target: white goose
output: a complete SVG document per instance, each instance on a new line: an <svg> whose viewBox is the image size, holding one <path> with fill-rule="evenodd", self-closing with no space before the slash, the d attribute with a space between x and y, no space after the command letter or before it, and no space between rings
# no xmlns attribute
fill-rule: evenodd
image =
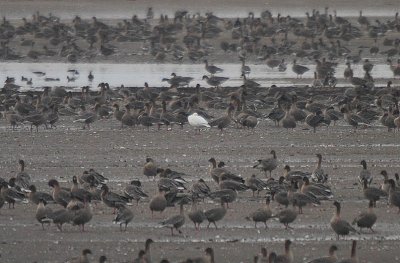
<svg viewBox="0 0 400 263"><path fill-rule="evenodd" d="M200 128L205 127L209 128L211 127L206 119L199 115L196 112L188 116L188 123L192 126L199 130L199 134L200 132Z"/></svg>

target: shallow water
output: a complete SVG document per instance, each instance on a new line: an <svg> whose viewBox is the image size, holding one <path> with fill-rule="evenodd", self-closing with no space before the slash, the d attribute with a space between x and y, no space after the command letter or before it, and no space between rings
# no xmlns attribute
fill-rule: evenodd
<svg viewBox="0 0 400 263"><path fill-rule="evenodd" d="M143 86L144 82L148 82L150 86L165 87L170 85L166 82L161 81L164 78L171 78L171 73L174 72L180 76L192 77L194 79L189 86L194 86L198 83L203 86L208 87L206 80L202 80L203 75L207 74L203 64L106 64L102 63L92 64L43 63L0 63L0 74L4 80L8 77L15 77L16 81L15 84L20 85L22 90L33 89L40 89L45 86L62 86L76 88L87 85L96 88L98 83L103 82L108 82L113 88L122 85L132 87ZM249 64L251 71L249 78L257 82L264 87L268 87L274 84L278 86L299 85L311 85L313 81L313 73L316 65L306 65L311 69L304 74L302 79L297 79L291 68L290 64L285 72L280 72L276 69L270 69L266 65L260 64L255 65ZM217 64L225 71L218 75L230 78L221 86L241 86L244 80L240 78L241 64ZM389 79L394 76L388 65L382 64L374 65L372 76L377 79L376 84L383 85ZM345 65L342 64L337 67L336 75L339 80L338 87L350 84L342 78ZM362 65L353 65L354 76L363 77ZM33 86L27 85L25 81L21 81L21 76L28 78L32 78ZM87 76L91 70L95 78L93 83L89 82ZM76 69L80 74L75 76L67 71L71 69ZM38 76L33 73L35 71L41 71L47 74L44 76ZM77 78L74 82L67 82L67 76ZM59 78L59 81L45 81L45 78Z"/></svg>

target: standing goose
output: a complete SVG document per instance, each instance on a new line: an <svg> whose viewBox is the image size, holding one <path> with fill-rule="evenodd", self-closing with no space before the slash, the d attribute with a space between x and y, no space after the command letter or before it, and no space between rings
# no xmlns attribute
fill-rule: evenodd
<svg viewBox="0 0 400 263"><path fill-rule="evenodd" d="M101 188L102 192L101 193L101 199L105 205L109 207L114 208L113 213L114 214L117 207L121 205L127 205L125 204L129 203L129 199L126 197L113 192L110 192L108 186L104 184Z"/></svg>
<svg viewBox="0 0 400 263"><path fill-rule="evenodd" d="M123 116L125 112L120 110L120 106L116 103L114 105L113 103L114 112L113 114L115 119L119 121L121 121L122 117Z"/></svg>
<svg viewBox="0 0 400 263"><path fill-rule="evenodd" d="M302 75L308 71L309 71L309 68L301 65L297 64L296 60L293 60L293 64L292 69L295 74L296 72L297 78L302 77Z"/></svg>
<svg viewBox="0 0 400 263"><path fill-rule="evenodd" d="M95 122L98 118L97 114L97 110L101 107L100 106L99 104L96 104L95 108L96 109L87 111L84 105L81 106L81 112L80 112L78 117L73 121L75 122L79 122L84 124L83 129L87 128L90 129L90 124Z"/></svg>
<svg viewBox="0 0 400 263"><path fill-rule="evenodd" d="M195 200L193 200L191 210L188 214L189 219L193 222L196 230L200 230L200 225L203 221L207 219L203 211L203 210L197 208L197 201Z"/></svg>
<svg viewBox="0 0 400 263"><path fill-rule="evenodd" d="M49 217L61 232L63 231L62 226L66 223L71 223L74 215L73 211L63 208L52 212L50 216L49 214Z"/></svg>
<svg viewBox="0 0 400 263"><path fill-rule="evenodd" d="M285 209L278 212L278 213L271 217L276 218L278 218L279 222L283 224L285 227L285 229L291 228L293 228L288 225L293 222L294 222L297 217L297 213L295 210L291 209ZM297 200L294 200L294 205L296 201Z"/></svg>
<svg viewBox="0 0 400 263"><path fill-rule="evenodd" d="M389 204L392 206L398 207L399 208L398 213L400 213L400 191L396 191L396 187L395 182L393 179L389 179L388 182L390 186L389 191Z"/></svg>
<svg viewBox="0 0 400 263"><path fill-rule="evenodd" d="M213 76L209 77L205 75L202 78L202 80L206 80L207 84L211 86L211 87L215 87L217 88L223 83L225 82L230 78L224 77Z"/></svg>
<svg viewBox="0 0 400 263"><path fill-rule="evenodd" d="M252 167L259 169L265 173L265 175L266 175L268 171L271 179L272 177L272 171L276 169L278 165L278 162L275 150L271 150L270 154L272 154L272 158L266 159L262 159L257 161L258 163Z"/></svg>
<svg viewBox="0 0 400 263"><path fill-rule="evenodd" d="M336 253L336 252L338 249L336 245L331 245L329 249L329 255L325 257L318 258L310 261L307 263L336 263L338 260Z"/></svg>
<svg viewBox="0 0 400 263"><path fill-rule="evenodd" d="M267 189L268 185L265 182L258 178L253 174L251 177L246 180L246 184L248 188L252 190L253 196L254 198L254 194L257 190L257 196L259 196L260 191Z"/></svg>
<svg viewBox="0 0 400 263"><path fill-rule="evenodd" d="M206 255L202 257L187 259L188 260L184 262L202 263L215 263L214 254L214 252L212 248L209 247L205 249L205 253Z"/></svg>
<svg viewBox="0 0 400 263"><path fill-rule="evenodd" d="M350 113L348 109L345 107L341 109L341 111L344 115L344 118L348 124L352 126L356 129L361 125L368 126L370 125L370 121L362 117L357 114Z"/></svg>
<svg viewBox="0 0 400 263"><path fill-rule="evenodd" d="M373 233L374 231L372 228L375 223L377 219L377 215L374 213L373 209L374 205L373 201L369 201L369 204L368 211L361 212L353 221L352 223L353 225L357 224L357 225L360 229L361 232L362 228L369 228Z"/></svg>
<svg viewBox="0 0 400 263"><path fill-rule="evenodd" d="M171 229L171 235L174 236L173 228L174 229L176 229L181 235L182 231L179 229L184 225L185 221L185 218L183 206L183 201L180 205L180 214L178 215L173 216L159 223L162 225Z"/></svg>
<svg viewBox="0 0 400 263"><path fill-rule="evenodd" d="M353 76L353 70L352 70L350 62L347 62L346 64L347 66L345 70L344 71L344 77L346 80L352 78L353 78L354 74Z"/></svg>
<svg viewBox="0 0 400 263"><path fill-rule="evenodd" d="M217 166L217 164L215 158L211 158L207 161L211 163L210 172L211 177L218 185L221 180L221 176L228 177L232 179L237 176L235 175L227 169L223 167Z"/></svg>
<svg viewBox="0 0 400 263"><path fill-rule="evenodd" d="M364 180L370 185L373 179L371 172L367 169L367 164L365 160L363 160L362 159L361 164L363 167L363 168L360 172L358 179L361 184L365 184L363 182Z"/></svg>
<svg viewBox="0 0 400 263"><path fill-rule="evenodd" d="M257 228L257 223L259 222L263 222L265 226L265 228L268 228L267 224L267 220L269 220L272 216L272 212L270 208L270 198L268 195L266 198L266 202L264 207L258 209L250 214L247 218L245 219L254 221L255 225L255 228Z"/></svg>
<svg viewBox="0 0 400 263"><path fill-rule="evenodd" d="M194 183L190 191L195 199L198 198L203 199L204 202L204 198L208 196L211 192L210 188L207 184L203 179L199 179L198 182Z"/></svg>
<svg viewBox="0 0 400 263"><path fill-rule="evenodd" d="M316 198L318 200L327 200L333 198L333 195L331 190L328 186L318 183L320 184L311 184L308 178L304 176L303 180L303 184L301 187L301 193L309 195Z"/></svg>
<svg viewBox="0 0 400 263"><path fill-rule="evenodd" d="M305 122L311 127L313 128L313 132L315 133L318 126L327 125L329 125L328 120L326 120L322 114L322 112L321 110L317 110L315 113L311 113L305 118Z"/></svg>
<svg viewBox="0 0 400 263"><path fill-rule="evenodd" d="M149 178L151 177L155 178L155 177L157 174L157 166L155 164L154 160L151 158L147 157L146 160L146 162L143 168L143 174Z"/></svg>
<svg viewBox="0 0 400 263"><path fill-rule="evenodd" d="M316 167L311 175L312 180L315 182L325 183L327 181L328 177L328 176L325 172L321 166L322 160L322 155L318 153L316 156L318 159L318 161Z"/></svg>
<svg viewBox="0 0 400 263"><path fill-rule="evenodd" d="M290 107L289 114L292 115L295 121L304 121L307 116L306 112L302 110L297 107L297 96L293 96L292 101L292 103Z"/></svg>
<svg viewBox="0 0 400 263"><path fill-rule="evenodd" d="M73 180L72 178L73 184L70 190L72 196L81 201L82 202L84 202L84 200L91 201L92 193L84 189L79 187L78 181L76 176L73 176Z"/></svg>
<svg viewBox="0 0 400 263"><path fill-rule="evenodd" d="M352 241L351 256L351 257L347 259L343 259L337 262L338 263L357 263L359 262L358 258L356 254L356 248L357 242L358 241L354 240Z"/></svg>
<svg viewBox="0 0 400 263"><path fill-rule="evenodd" d="M54 199L53 198L50 194L43 192L37 192L36 186L32 185L29 188L30 192L27 194L29 201L35 204L39 204L40 200L44 200L47 203L54 203Z"/></svg>
<svg viewBox="0 0 400 263"><path fill-rule="evenodd" d="M165 192L162 190L160 190L158 194L152 198L149 204L149 207L151 211L152 217L153 219L153 211L162 213L165 209L167 206L167 201L165 196Z"/></svg>
<svg viewBox="0 0 400 263"><path fill-rule="evenodd" d="M338 241L340 237L340 236L344 236L349 234L350 232L357 233L358 233L357 230L352 227L348 222L340 218L341 205L339 202L335 201L333 203L336 208L336 211L330 222L331 228L333 229L337 236Z"/></svg>
<svg viewBox="0 0 400 263"><path fill-rule="evenodd" d="M227 210L225 207L224 203L225 202L221 201L221 207L215 208L210 209L205 211L204 213L209 223L208 224L207 228L209 228L212 222L217 230L217 227L216 222L223 219L226 214Z"/></svg>
<svg viewBox="0 0 400 263"><path fill-rule="evenodd" d="M197 128L199 133L200 133L200 129L203 128L209 128L211 127L206 119L202 117L202 116L195 112L187 117L189 125L193 126L196 130L197 132Z"/></svg>
<svg viewBox="0 0 400 263"><path fill-rule="evenodd" d="M364 180L363 183L363 189L364 197L370 201L372 201L375 208L376 206L376 201L377 201L382 197L386 197L387 195L388 194L384 191L380 189L373 187L369 187L368 184L367 180Z"/></svg>
<svg viewBox="0 0 400 263"><path fill-rule="evenodd" d="M89 222L92 219L93 215L91 209L87 200L84 200L84 207L80 208L77 206L76 206L72 208L73 216L72 221L73 225L78 225L83 233L84 231L85 233L85 227L84 229L85 224Z"/></svg>
<svg viewBox="0 0 400 263"><path fill-rule="evenodd" d="M25 171L25 163L23 160L19 160L20 170L20 171L16 176L15 184L21 188L23 190L28 190L30 185L31 185L31 180L30 175L26 172Z"/></svg>
<svg viewBox="0 0 400 263"><path fill-rule="evenodd" d="M136 200L138 205L139 202L141 200L139 199L146 198L149 196L145 193L144 193L141 187L141 184L139 180L132 180L129 185L128 185L125 187L124 192L125 196L129 198L129 199Z"/></svg>
<svg viewBox="0 0 400 263"><path fill-rule="evenodd" d="M88 257L88 254L92 254L91 250L89 249L84 249L83 251L82 249L81 255L79 257L75 258L73 258L67 261L67 262L72 263L89 263L90 261Z"/></svg>
<svg viewBox="0 0 400 263"><path fill-rule="evenodd" d="M232 113L235 108L234 107L232 104L230 104L227 109L227 111L225 115L216 119L212 120L209 124L211 127L217 127L221 132L222 133L224 128L226 128L231 124L232 120Z"/></svg>
<svg viewBox="0 0 400 263"><path fill-rule="evenodd" d="M122 231L122 225L125 224L125 228L124 231L128 230L127 229L127 226L132 220L134 216L133 212L125 206L121 204L117 206L118 211L116 216L114 220L112 221L116 224L119 224L120 226L120 231Z"/></svg>
<svg viewBox="0 0 400 263"><path fill-rule="evenodd" d="M49 180L48 185L53 188L52 196L55 202L66 208L68 204L71 200L71 193L61 188L58 181L54 179L50 179L52 180Z"/></svg>
<svg viewBox="0 0 400 263"><path fill-rule="evenodd" d="M51 208L46 206L46 201L42 199L40 199L37 207L35 216L38 222L41 223L43 231L44 229L44 225L46 222L49 226L51 222L52 221L50 218L50 217L52 213L52 209Z"/></svg>
<svg viewBox="0 0 400 263"><path fill-rule="evenodd" d="M292 114L291 115L289 110L286 110L284 118L281 120L282 126L282 127L288 129L286 130L291 129L293 130L296 126L296 121Z"/></svg>
<svg viewBox="0 0 400 263"><path fill-rule="evenodd" d="M276 256L274 263L291 263L295 260L294 259L293 253L290 247L292 243L290 240L285 240L285 245L284 243L285 250L285 254L279 255Z"/></svg>
<svg viewBox="0 0 400 263"><path fill-rule="evenodd" d="M122 115L121 120L121 127L122 129L124 124L125 125L129 127L131 127L137 124L137 120L136 116L131 113L129 104L125 106L126 110L124 114Z"/></svg>
<svg viewBox="0 0 400 263"><path fill-rule="evenodd" d="M214 75L214 74L223 72L223 69L220 68L216 66L212 65L209 64L207 60L204 60L205 66L206 71L212 75Z"/></svg>
<svg viewBox="0 0 400 263"><path fill-rule="evenodd" d="M382 175L384 179L383 178L383 183L381 184L380 189L386 192L387 193L389 193L390 187L390 185L387 172L386 170L382 170L380 174Z"/></svg>
<svg viewBox="0 0 400 263"><path fill-rule="evenodd" d="M303 214L302 207L307 205L308 204L315 204L320 205L320 202L314 197L309 194L306 194L297 192L293 192L295 184L297 183L293 182L292 183L292 184L288 191L287 197L288 197L289 202L293 204L293 207L298 206L299 210L299 214Z"/></svg>

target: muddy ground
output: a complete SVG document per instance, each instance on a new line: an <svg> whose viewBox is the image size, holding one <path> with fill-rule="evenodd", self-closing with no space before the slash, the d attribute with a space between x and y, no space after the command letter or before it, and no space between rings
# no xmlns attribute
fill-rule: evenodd
<svg viewBox="0 0 400 263"><path fill-rule="evenodd" d="M320 128L315 134L301 123L293 132L274 127L270 121L263 120L254 132L231 127L222 135L215 129L205 131L196 136L190 126L185 126L182 130L176 127L171 131L151 129L148 133L143 127L119 130L119 124L114 120L101 120L96 122L90 130L81 130L79 125L67 117L62 119L56 129L31 133L25 128L13 132L7 128L3 119L0 131L0 144L2 148L0 161L1 177L8 178L16 174L18 158L27 162L26 170L40 190L50 192L47 181L52 178L60 179L62 186L70 186L72 175L79 175L86 169L93 168L109 178L111 189L120 193L127 182L136 177L143 182L145 191L151 196L156 193L156 183L147 179L141 172L146 156L152 157L160 166L187 173L188 185L199 178L204 178L214 190L217 186L208 175L209 168L207 160L211 157L225 161L230 170L244 177L248 177L254 173L264 179L263 174L251 167L257 159L269 157L269 152L274 149L281 165L272 173L275 178L282 174L284 164L289 164L293 169L312 171L315 164L315 153L323 154L323 167L330 176L329 184L332 188L336 199L343 202L343 218L350 221L367 206L356 178L361 169L360 160L366 159L375 178L372 185L376 186L382 182L379 172L385 168L391 177L400 170L400 133L388 133L385 128L378 125L355 132L342 121L337 126ZM156 263L162 258L167 258L174 262L192 256L202 255L204 248L209 246L215 249L217 262L250 262L263 245L270 251L283 252L283 239L292 239L296 263L319 256L325 255L330 244L335 243L339 246L338 257L349 257L351 239L361 240L358 244L360 262L397 262L400 258L398 251L400 235L399 215L395 208L389 208L384 201L378 202L376 210L378 217L374 233L365 230L361 235L350 236L337 242L328 223L335 209L331 201L325 201L321 206L304 208L304 214L299 216L292 226L294 230L287 230L277 221L271 219L268 223L269 229L254 229L253 223L246 221L245 216L262 205L262 198L253 198L250 192L240 193L238 201L232 204L225 218L218 224L220 229L206 229L203 223L201 232L197 232L188 218L182 230L184 235L171 236L168 229L159 227L158 221L180 212L178 208L170 208L152 220L148 204L149 200L144 200L130 207L136 216L126 232L121 233L117 225L112 224L113 217L111 209L101 204L93 208L94 217L87 227L87 232L81 233L77 227L66 225L65 232L59 232L53 225L43 230L34 217L36 207L32 204L17 204L15 209L8 209L5 205L0 211L0 262L61 262L80 253L81 248L90 248L93 252L93 260L104 254L113 262L129 262L135 257L147 238L152 238L155 242L153 249L153 259ZM200 206L206 209L219 205L209 200ZM278 210L277 205L272 203L273 211Z"/></svg>

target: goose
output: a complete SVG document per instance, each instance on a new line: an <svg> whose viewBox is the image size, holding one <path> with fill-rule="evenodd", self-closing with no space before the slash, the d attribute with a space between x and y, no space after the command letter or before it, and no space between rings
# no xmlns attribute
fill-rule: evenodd
<svg viewBox="0 0 400 263"><path fill-rule="evenodd" d="M214 254L214 250L211 248L209 247L205 249L205 253L206 255L202 257L192 258L187 259L185 262L200 263L215 263Z"/></svg>
<svg viewBox="0 0 400 263"><path fill-rule="evenodd" d="M42 225L42 229L44 230L44 225L46 222L49 226L52 220L48 217L52 214L52 209L45 204L47 204L45 200L41 199L39 199L37 207L35 217L40 224Z"/></svg>
<svg viewBox="0 0 400 263"><path fill-rule="evenodd" d="M329 248L329 255L324 257L318 258L307 262L310 263L336 263L338 260L336 253L336 252L338 249L339 248L335 245L331 245Z"/></svg>
<svg viewBox="0 0 400 263"><path fill-rule="evenodd" d="M70 190L71 195L82 202L84 202L84 200L90 201L91 199L92 194L88 191L79 187L77 177L75 176L73 176L72 180L73 184Z"/></svg>
<svg viewBox="0 0 400 263"><path fill-rule="evenodd" d="M121 117L121 127L122 129L124 124L125 125L129 127L134 126L137 124L137 116L136 116L131 113L129 104L128 104L126 105L125 106L126 110Z"/></svg>
<svg viewBox="0 0 400 263"><path fill-rule="evenodd" d="M363 180L363 189L364 197L370 201L372 201L374 205L375 208L376 206L376 201L377 201L382 197L386 197L387 195L388 194L384 191L380 189L373 187L368 186L368 182L367 180Z"/></svg>
<svg viewBox="0 0 400 263"><path fill-rule="evenodd" d="M153 159L149 157L147 157L146 160L146 162L143 168L143 174L149 178L152 177L154 179L157 174L157 167Z"/></svg>
<svg viewBox="0 0 400 263"><path fill-rule="evenodd" d="M84 105L81 106L81 111L74 122L79 122L84 124L83 129L87 128L90 129L90 124L95 122L98 118L97 111L100 107L99 103L98 105L97 103L94 109L94 110L87 111Z"/></svg>
<svg viewBox="0 0 400 263"><path fill-rule="evenodd" d="M209 65L208 61L206 60L204 60L205 66L206 71L212 75L214 75L214 74L223 72L223 69L213 65Z"/></svg>
<svg viewBox="0 0 400 263"><path fill-rule="evenodd" d="M195 112L187 117L189 125L193 126L197 132L198 129L199 134L202 127L203 128L209 128L211 127L206 119L204 118L196 112Z"/></svg>
<svg viewBox="0 0 400 263"><path fill-rule="evenodd" d="M92 72L91 70L88 75L88 79L91 83L93 81L94 77L94 76Z"/></svg>
<svg viewBox="0 0 400 263"><path fill-rule="evenodd" d="M299 171L298 170L292 171L289 165L285 165L284 170L284 179L289 182L294 181L303 181L305 177L308 178L311 176L311 173L307 172Z"/></svg>
<svg viewBox="0 0 400 263"><path fill-rule="evenodd" d="M357 224L357 225L360 229L360 233L362 229L363 228L368 228L372 231L370 232L374 232L374 230L372 228L375 223L377 220L377 216L374 212L373 209L374 205L373 201L369 201L369 206L367 211L362 212L356 217L354 219L352 223L353 225Z"/></svg>
<svg viewBox="0 0 400 263"><path fill-rule="evenodd" d="M344 119L345 119L347 123L355 128L355 131L360 125L364 125L368 126L370 125L370 121L362 117L357 114L350 113L348 109L345 107L344 106L341 110L341 111L344 115Z"/></svg>
<svg viewBox="0 0 400 263"><path fill-rule="evenodd" d="M296 60L293 60L293 64L292 69L295 74L296 72L297 78L298 78L302 76L302 75L308 71L309 71L309 68L301 65L297 64Z"/></svg>
<svg viewBox="0 0 400 263"><path fill-rule="evenodd" d="M393 179L389 179L388 181L389 185L389 204L392 206L398 207L399 208L398 213L400 213L400 191L396 191L396 187L395 182Z"/></svg>
<svg viewBox="0 0 400 263"><path fill-rule="evenodd" d="M84 231L85 233L85 224L89 222L92 219L93 215L90 207L87 201L88 200L84 200L84 205L85 206L81 207L76 206L72 208L73 213L72 222L73 225L78 225L83 233Z"/></svg>
<svg viewBox="0 0 400 263"><path fill-rule="evenodd" d="M289 110L287 110L284 117L281 121L282 125L282 127L288 129L286 130L291 129L293 130L296 126L296 121L294 117L291 115Z"/></svg>
<svg viewBox="0 0 400 263"><path fill-rule="evenodd" d="M343 75L344 73L344 77L346 80L352 78L354 76L353 71L351 67L351 63L349 62L347 62L346 65L347 65L346 70L345 68Z"/></svg>
<svg viewBox="0 0 400 263"><path fill-rule="evenodd" d="M126 231L127 230L127 226L132 220L134 216L133 212L125 206L122 204L121 204L117 206L118 211L116 216L114 220L112 221L116 224L119 224L120 226L120 231L123 231L122 229L122 225L125 224L125 229L123 230Z"/></svg>
<svg viewBox="0 0 400 263"><path fill-rule="evenodd" d="M356 254L356 251L357 241L355 240L352 241L351 253L351 257L347 259L343 259L339 261L336 262L338 263L359 263L358 258Z"/></svg>
<svg viewBox="0 0 400 263"><path fill-rule="evenodd" d="M185 221L185 218L183 206L183 203L181 203L180 206L180 214L178 215L173 216L159 223L163 226L171 229L171 235L174 236L174 234L173 230L176 229L181 235L182 231L179 229L184 225Z"/></svg>
<svg viewBox="0 0 400 263"><path fill-rule="evenodd" d="M148 196L143 190L142 190L140 181L138 180L133 180L125 187L124 192L125 196L129 198L129 199L136 200L138 205L140 199L149 197Z"/></svg>
<svg viewBox="0 0 400 263"><path fill-rule="evenodd" d="M278 212L278 213L272 216L272 218L278 218L279 222L283 224L285 227L285 229L291 228L293 228L288 225L293 222L294 222L297 217L297 213L295 210L291 209L285 209ZM295 200L294 202L296 202Z"/></svg>
<svg viewBox="0 0 400 263"><path fill-rule="evenodd" d="M149 207L151 211L152 217L153 219L153 213L154 211L162 213L165 209L167 206L167 200L165 196L165 192L162 190L160 190L158 194L152 198L149 204Z"/></svg>
<svg viewBox="0 0 400 263"><path fill-rule="evenodd" d="M221 189L223 190L218 190L210 193L209 196L210 198L215 199L220 199L222 202L227 204L227 207L229 207L228 204L233 202L235 201L237 197L237 193L235 190L229 189Z"/></svg>
<svg viewBox="0 0 400 263"><path fill-rule="evenodd" d="M322 160L322 155L318 153L316 156L318 159L316 167L312 173L311 176L312 180L315 182L325 183L328 179L328 176L322 168L321 166Z"/></svg>
<svg viewBox="0 0 400 263"><path fill-rule="evenodd" d="M19 160L20 170L21 171L17 173L15 180L15 184L21 188L24 191L28 190L30 185L31 185L31 178L29 174L25 171L25 164L24 160Z"/></svg>
<svg viewBox="0 0 400 263"><path fill-rule="evenodd" d="M197 208L197 201L195 200L193 200L191 209L189 213L188 214L189 219L194 223L195 229L199 231L200 229L200 225L203 221L207 219L205 215L203 210Z"/></svg>
<svg viewBox="0 0 400 263"><path fill-rule="evenodd" d="M268 196L266 197L265 206L261 208L260 208L253 212L248 216L245 218L248 220L254 221L255 225L255 228L257 228L257 223L259 222L263 222L265 226L265 228L268 228L267 223L267 222L272 216L272 212L270 208L270 197Z"/></svg>
<svg viewBox="0 0 400 263"><path fill-rule="evenodd" d="M225 115L216 119L213 120L208 124L212 127L217 127L220 131L222 133L224 128L226 128L231 124L232 120L232 113L235 108L232 104L230 104L227 109L227 111Z"/></svg>
<svg viewBox="0 0 400 263"><path fill-rule="evenodd" d="M303 213L302 208L302 207L307 205L308 204L314 204L319 205L321 204L318 199L311 195L299 192L293 192L296 183L292 182L292 184L288 191L287 195L289 202L293 204L293 207L298 206L299 208L299 212L297 213L301 214Z"/></svg>
<svg viewBox="0 0 400 263"><path fill-rule="evenodd" d="M29 188L30 192L27 194L29 201L35 204L39 204L40 200L42 200L46 202L47 203L55 203L53 198L50 194L43 192L37 192L35 185L31 185Z"/></svg>
<svg viewBox="0 0 400 263"><path fill-rule="evenodd" d="M195 198L200 198L204 200L204 198L208 196L211 192L210 188L205 181L201 178L197 181L197 182L193 184L190 191Z"/></svg>
<svg viewBox="0 0 400 263"><path fill-rule="evenodd" d="M225 202L221 201L221 207L215 208L210 209L205 211L204 213L209 223L208 224L207 229L209 228L211 223L213 223L216 229L217 229L216 221L217 222L221 220L225 217L227 210L225 207L224 203Z"/></svg>
<svg viewBox="0 0 400 263"><path fill-rule="evenodd" d="M272 158L258 160L256 165L253 166L253 168L255 168L259 169L265 173L265 175L266 175L268 171L271 179L272 177L272 171L276 169L278 165L278 162L275 150L271 150L270 154L272 154Z"/></svg>
<svg viewBox="0 0 400 263"><path fill-rule="evenodd" d="M253 196L254 198L254 194L257 190L257 196L259 196L260 191L267 189L268 185L263 181L261 179L257 178L255 174L254 173L251 177L246 180L246 184L248 188L252 190Z"/></svg>
<svg viewBox="0 0 400 263"><path fill-rule="evenodd" d="M101 191L101 199L104 204L109 207L113 208L113 214L115 214L116 207L117 209L119 205L125 205L129 203L129 199L126 197L113 192L110 192L108 186L104 184L104 185L101 186L102 193Z"/></svg>
<svg viewBox="0 0 400 263"><path fill-rule="evenodd" d="M350 232L357 233L359 232L351 226L348 222L342 219L341 219L340 215L341 209L341 205L338 201L334 201L334 206L336 207L336 211L330 222L331 227L336 234L337 236L337 240L339 240L340 236L344 236L349 234Z"/></svg>
<svg viewBox="0 0 400 263"><path fill-rule="evenodd" d="M285 240L284 246L285 250L285 254L279 255L277 255L274 262L277 263L291 263L295 260L294 259L293 253L290 247L292 243L290 240Z"/></svg>
<svg viewBox="0 0 400 263"><path fill-rule="evenodd" d="M311 184L308 177L303 177L303 184L301 187L301 193L309 195L316 198L318 200L327 200L333 198L333 195L331 190L328 186L318 183L320 184Z"/></svg>
<svg viewBox="0 0 400 263"><path fill-rule="evenodd" d="M226 82L229 78L225 77L221 77L215 76L209 77L205 75L202 78L202 80L206 80L207 84L213 87L219 87L222 83Z"/></svg>
<svg viewBox="0 0 400 263"><path fill-rule="evenodd" d="M55 202L66 208L68 204L71 200L71 193L61 188L58 181L54 179L50 179L52 180L49 180L48 185L53 188L52 195L53 198Z"/></svg>
<svg viewBox="0 0 400 263"><path fill-rule="evenodd" d="M322 112L323 111L319 110L314 113L310 113L305 119L306 124L313 128L313 129L314 134L316 132L316 128L323 125L328 125L327 121L322 114Z"/></svg>
<svg viewBox="0 0 400 263"><path fill-rule="evenodd" d="M73 211L63 208L55 211L54 211L49 215L48 216L62 233L63 229L62 226L66 223L71 223L74 215Z"/></svg>

